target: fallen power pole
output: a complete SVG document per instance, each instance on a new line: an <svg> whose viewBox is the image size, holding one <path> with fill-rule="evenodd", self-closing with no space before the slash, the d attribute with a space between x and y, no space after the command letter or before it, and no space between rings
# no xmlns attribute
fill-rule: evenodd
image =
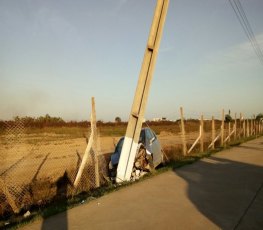
<svg viewBox="0 0 263 230"><path fill-rule="evenodd" d="M130 115L122 150L117 170L117 174L116 181L120 183L121 182L130 180L135 157L138 145L139 137L144 117L147 100L154 69L159 48L164 24L167 13L169 2L169 0L158 0L157 3L153 20L147 44L146 48L139 78Z"/></svg>

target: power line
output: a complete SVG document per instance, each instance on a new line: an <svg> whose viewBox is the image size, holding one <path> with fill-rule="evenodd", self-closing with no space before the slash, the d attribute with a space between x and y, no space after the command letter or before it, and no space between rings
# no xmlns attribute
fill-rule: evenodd
<svg viewBox="0 0 263 230"><path fill-rule="evenodd" d="M236 0L235 4L237 4L239 9L240 9L242 17L243 17L243 20L250 35L258 53L261 58L261 61L263 61L263 55L262 51L259 46L252 29L250 24L248 20L245 12L242 6L240 1L238 0Z"/></svg>
<svg viewBox="0 0 263 230"><path fill-rule="evenodd" d="M253 48L261 64L263 65L263 54L261 49L256 39L250 24L248 20L245 12L239 0L229 0L229 2L237 17L239 22L241 25Z"/></svg>

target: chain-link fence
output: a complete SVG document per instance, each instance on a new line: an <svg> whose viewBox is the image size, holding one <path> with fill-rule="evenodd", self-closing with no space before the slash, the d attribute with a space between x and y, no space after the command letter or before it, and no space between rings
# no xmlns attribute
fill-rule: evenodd
<svg viewBox="0 0 263 230"><path fill-rule="evenodd" d="M23 210L27 210L33 205L41 206L51 201L74 195L83 191L88 191L96 186L95 180L96 176L94 160L95 158L95 152L91 150L78 186L74 188L73 184L84 153L87 146L87 142L86 138L68 138L66 134L43 133L30 133L23 120L15 122L5 122L0 137L0 218L6 218L13 213L17 213ZM97 148L99 172L100 184L105 183L107 174L107 166L103 155L100 154L100 144L98 140Z"/></svg>
<svg viewBox="0 0 263 230"><path fill-rule="evenodd" d="M98 180L100 185L107 183L108 177L108 161L101 152L105 153L105 149L110 151L114 148L112 141L114 138L101 137L96 140L96 152L92 149L88 153L86 163L77 186L74 188L74 183L89 141L87 137L91 137L92 129L88 128L88 135L81 137L70 137L64 132L45 132L39 129L36 131L28 126L23 119L17 121L5 122L0 131L0 219L5 219L14 213L28 210L33 206L44 206L48 203L86 191L93 189L98 187ZM165 161L176 160L183 156L182 131L180 122L176 122L167 127L161 126L158 136L165 153ZM242 121L224 123L223 133L225 144L243 137L247 137L258 134L262 134L262 123L251 120ZM213 140L213 138L218 137L215 142L215 147L221 146L221 121L215 121L214 130L214 137L212 134L212 121L205 120L203 126L203 145L204 151L207 151L210 144ZM185 137L187 150L189 150L198 137L200 126L200 121L196 120L187 120L185 123ZM201 138L190 154L201 151ZM154 126L150 127L154 130L159 128ZM103 151L100 142L103 144Z"/></svg>

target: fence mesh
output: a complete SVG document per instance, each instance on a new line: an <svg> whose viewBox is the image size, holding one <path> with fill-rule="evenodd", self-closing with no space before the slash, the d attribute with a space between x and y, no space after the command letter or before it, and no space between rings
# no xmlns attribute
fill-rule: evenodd
<svg viewBox="0 0 263 230"><path fill-rule="evenodd" d="M8 218L9 216L22 210L29 210L32 205L42 206L62 198L69 197L84 191L88 191L97 187L96 181L99 177L100 185L107 183L108 177L108 155L103 154L106 152L111 152L119 137L98 136L96 149L93 148L88 155L88 159L77 187L78 188L74 188L73 184L82 161L89 139L92 130L88 127L88 134L81 137L71 136L64 132L50 132L36 131L28 126L25 120L21 119L17 121L5 122L0 131L0 220ZM180 122L176 122L160 128L153 126L151 128L157 131L159 128L158 137L164 150L166 161L180 159L183 155L182 140ZM231 136L226 142L226 144L236 138L247 137L253 134L262 133L262 125L248 121L238 121L236 133ZM185 121L186 141L188 151L199 136L200 121ZM209 145L212 141L212 121L204 121L204 149L207 150ZM233 131L234 122L224 124L224 139ZM215 123L215 136L220 135L221 125L221 121L217 120ZM198 142L191 153L200 152L200 143ZM215 143L215 147L221 146L220 136ZM95 169L97 164L98 170Z"/></svg>
<svg viewBox="0 0 263 230"><path fill-rule="evenodd" d="M96 179L94 161L96 156L94 150L89 154L87 163L85 167L78 187L74 188L73 184L84 153L87 145L87 138L79 138L69 139L65 134L43 133L30 133L22 119L16 122L5 122L3 130L0 136L0 203L0 217L6 217L21 210L26 210L33 205L44 205L50 201L70 196L83 191L87 191L96 187L95 178ZM107 174L107 168L104 156L100 154L100 141L98 141L98 147L96 153L98 155L99 171L99 176L101 184L105 183L105 179Z"/></svg>

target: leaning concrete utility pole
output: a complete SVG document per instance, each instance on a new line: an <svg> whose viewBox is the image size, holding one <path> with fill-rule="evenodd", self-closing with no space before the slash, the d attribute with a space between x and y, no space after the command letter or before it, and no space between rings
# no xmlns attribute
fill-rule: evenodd
<svg viewBox="0 0 263 230"><path fill-rule="evenodd" d="M116 181L118 182L129 181L131 176L133 166L138 144L140 132L142 127L148 95L155 65L160 43L164 24L167 13L168 8L169 0L158 0L157 3L153 20L147 44L139 78L130 115L122 150L117 170L117 174Z"/></svg>

